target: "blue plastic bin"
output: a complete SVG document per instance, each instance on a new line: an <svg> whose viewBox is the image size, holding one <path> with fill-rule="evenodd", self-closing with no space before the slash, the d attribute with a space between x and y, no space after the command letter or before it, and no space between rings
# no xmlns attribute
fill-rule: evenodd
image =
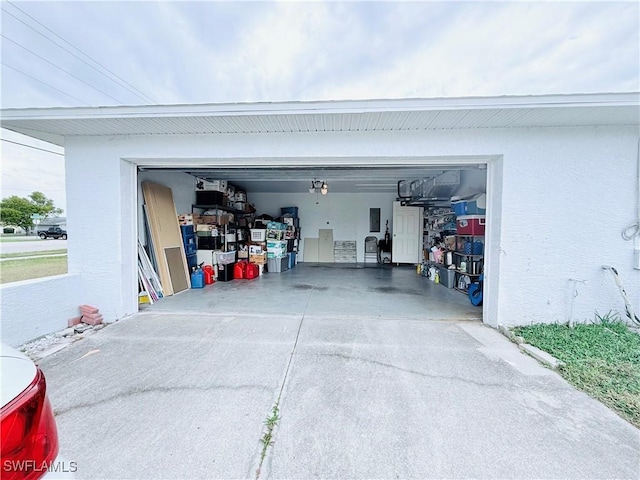
<svg viewBox="0 0 640 480"><path fill-rule="evenodd" d="M297 218L298 214L298 207L285 207L281 208L281 215L285 215L289 214L293 216L293 218Z"/></svg>

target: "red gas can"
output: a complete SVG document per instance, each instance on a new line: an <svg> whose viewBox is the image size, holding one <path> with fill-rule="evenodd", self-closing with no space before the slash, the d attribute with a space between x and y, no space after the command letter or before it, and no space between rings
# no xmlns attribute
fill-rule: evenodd
<svg viewBox="0 0 640 480"><path fill-rule="evenodd" d="M204 275L205 284L207 285L212 284L215 282L214 277L214 270L212 266L210 265L204 265L202 268Z"/></svg>
<svg viewBox="0 0 640 480"><path fill-rule="evenodd" d="M259 267L258 265L253 263L249 263L248 265L247 263L246 274L246 278L249 279L253 279L259 276Z"/></svg>
<svg viewBox="0 0 640 480"><path fill-rule="evenodd" d="M245 279L246 277L246 268L247 262L245 261L239 261L241 262L237 262L234 266L234 279Z"/></svg>

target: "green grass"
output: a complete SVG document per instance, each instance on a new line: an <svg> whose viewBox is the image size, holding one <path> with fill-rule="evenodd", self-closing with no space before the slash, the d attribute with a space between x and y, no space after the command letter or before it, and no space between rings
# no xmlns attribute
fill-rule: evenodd
<svg viewBox="0 0 640 480"><path fill-rule="evenodd" d="M631 331L618 317L607 315L597 324L578 324L573 327L555 324L543 324L514 328L512 332L522 337L526 342L547 352L565 364L558 371L564 378L576 387L605 404L635 426L640 427L640 335Z"/></svg>
<svg viewBox="0 0 640 480"><path fill-rule="evenodd" d="M20 260L5 260L0 263L0 284L4 284L18 281L57 275L63 274L67 273L67 255L63 256L48 257Z"/></svg>
<svg viewBox="0 0 640 480"><path fill-rule="evenodd" d="M67 249L58 249L54 250L50 250L32 252L6 253L0 254L0 258L4 259L7 258L31 257L38 256L43 256L63 254L67 254Z"/></svg>
<svg viewBox="0 0 640 480"><path fill-rule="evenodd" d="M266 431L263 436L260 440L262 447L259 465L256 472L256 479L259 478L262 464L266 455L267 449L274 443L273 436L273 431L279 420L280 420L278 403L276 402L273 407L268 418L265 421Z"/></svg>

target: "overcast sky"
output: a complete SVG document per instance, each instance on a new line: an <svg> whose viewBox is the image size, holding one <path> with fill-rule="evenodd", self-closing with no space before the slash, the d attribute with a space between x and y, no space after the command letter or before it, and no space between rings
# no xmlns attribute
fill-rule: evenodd
<svg viewBox="0 0 640 480"><path fill-rule="evenodd" d="M328 100L382 98L482 96L640 91L640 7L638 2L322 2L38 2L12 1L1 2L2 108L308 100ZM13 195L25 196L39 189L64 209L64 156L2 142L2 197ZM2 138L58 152L63 149L2 130Z"/></svg>

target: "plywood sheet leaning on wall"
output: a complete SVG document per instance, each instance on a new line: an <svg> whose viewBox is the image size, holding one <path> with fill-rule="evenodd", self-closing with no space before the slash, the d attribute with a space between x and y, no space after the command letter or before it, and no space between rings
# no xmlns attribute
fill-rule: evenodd
<svg viewBox="0 0 640 480"><path fill-rule="evenodd" d="M165 186L149 182L143 182L142 186L144 198L148 214L148 221L154 246L153 250L158 268L158 272L165 296L170 295L188 289L190 285L190 278L175 206L171 189ZM180 255L175 255L179 249ZM166 256L168 251L170 259Z"/></svg>

